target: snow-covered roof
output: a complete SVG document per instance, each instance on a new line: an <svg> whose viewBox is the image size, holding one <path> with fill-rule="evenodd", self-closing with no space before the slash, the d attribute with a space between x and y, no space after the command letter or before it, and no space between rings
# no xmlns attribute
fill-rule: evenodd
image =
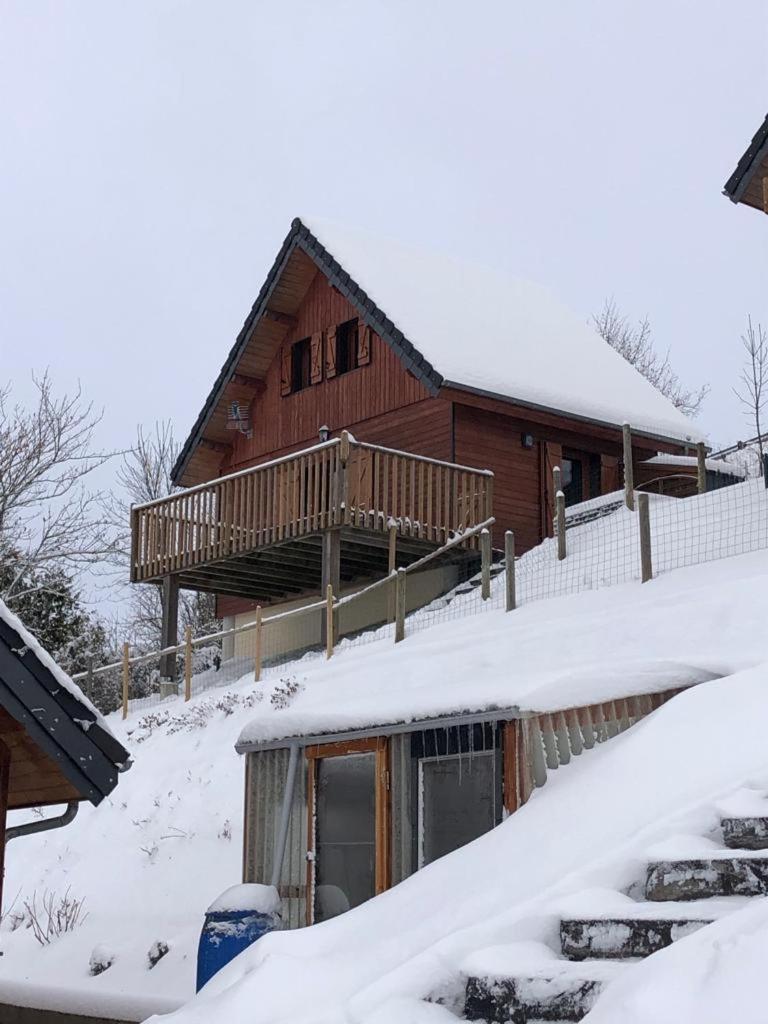
<svg viewBox="0 0 768 1024"><path fill-rule="evenodd" d="M582 319L564 306L549 290L532 282L508 277L493 268L475 265L434 252L419 250L385 239L369 237L313 217L302 222L345 271L448 383L618 426L628 421L637 431L688 442L703 439L702 432L614 350Z"/></svg>
<svg viewBox="0 0 768 1024"><path fill-rule="evenodd" d="M87 799L96 804L115 787L118 772L129 768L130 756L114 735L98 710L26 628L19 618L0 600L0 704L25 727L34 741L59 764L62 772Z"/></svg>
<svg viewBox="0 0 768 1024"><path fill-rule="evenodd" d="M697 458L693 456L674 455L663 453L646 460L644 465L660 465L696 468L698 464ZM707 458L705 462L706 470L712 472L740 478L746 477L746 470L742 467L727 462L720 459Z"/></svg>

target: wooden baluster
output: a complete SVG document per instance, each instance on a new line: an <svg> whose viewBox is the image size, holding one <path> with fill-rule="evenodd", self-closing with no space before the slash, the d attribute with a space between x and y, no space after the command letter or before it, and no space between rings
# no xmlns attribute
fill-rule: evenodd
<svg viewBox="0 0 768 1024"><path fill-rule="evenodd" d="M303 535L306 531L306 456L301 456L299 464L298 520L297 525L297 535Z"/></svg>
<svg viewBox="0 0 768 1024"><path fill-rule="evenodd" d="M316 531L320 526L320 519L321 475L319 470L320 462L320 455L316 453L312 458L313 480L313 510L312 529Z"/></svg>
<svg viewBox="0 0 768 1024"><path fill-rule="evenodd" d="M424 538L425 534L424 523L424 500L426 496L424 493L424 463L420 461L419 466L419 537Z"/></svg>
<svg viewBox="0 0 768 1024"><path fill-rule="evenodd" d="M380 486L380 454L378 450L374 452L373 461L372 502L371 506L374 513L373 521L371 525L375 529L380 530L384 528L381 522L381 509L379 488Z"/></svg>
<svg viewBox="0 0 768 1024"><path fill-rule="evenodd" d="M431 464L428 468L427 479L426 513L427 523L427 538L432 541L436 540L434 523L433 506L433 488L434 468Z"/></svg>
<svg viewBox="0 0 768 1024"><path fill-rule="evenodd" d="M323 449L319 454L320 490L319 523L319 529L325 529L329 524L329 518L328 511L330 504L328 491L330 482L328 478L328 474L330 470L330 465L326 463L326 457L327 449Z"/></svg>
<svg viewBox="0 0 768 1024"><path fill-rule="evenodd" d="M451 506L452 508L451 494L454 483L454 471L448 467L443 467L443 520L442 528L443 530L443 541L447 542L449 538L451 526Z"/></svg>
<svg viewBox="0 0 768 1024"><path fill-rule="evenodd" d="M382 453L382 512L383 528L388 528L390 501L390 457L388 453Z"/></svg>
<svg viewBox="0 0 768 1024"><path fill-rule="evenodd" d="M416 533L418 516L416 486L416 462L410 459L409 504L410 535L415 537Z"/></svg>

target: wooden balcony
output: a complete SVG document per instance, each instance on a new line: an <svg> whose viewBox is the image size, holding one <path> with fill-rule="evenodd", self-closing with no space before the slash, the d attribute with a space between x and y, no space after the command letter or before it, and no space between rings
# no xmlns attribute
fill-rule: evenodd
<svg viewBox="0 0 768 1024"><path fill-rule="evenodd" d="M332 532L338 539L337 574L339 584L385 575L390 564L392 543L396 545L398 565L406 565L461 531L480 524L491 516L493 475L488 471L451 464L355 441L345 432L341 437L291 455L132 508L131 579L135 582L156 582L173 575L180 586L268 601L320 590L325 535ZM452 554L452 558L467 558L477 546L475 537Z"/></svg>

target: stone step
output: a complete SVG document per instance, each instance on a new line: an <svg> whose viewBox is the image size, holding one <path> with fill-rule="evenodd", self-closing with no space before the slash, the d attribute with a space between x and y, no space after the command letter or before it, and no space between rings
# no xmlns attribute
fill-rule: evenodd
<svg viewBox="0 0 768 1024"><path fill-rule="evenodd" d="M696 919L681 919L613 917L585 919L562 919L560 927L562 954L570 960L644 958L709 924L712 920Z"/></svg>
<svg viewBox="0 0 768 1024"><path fill-rule="evenodd" d="M721 824L723 839L726 846L732 849L761 850L768 849L768 817L730 817L722 819Z"/></svg>
<svg viewBox="0 0 768 1024"><path fill-rule="evenodd" d="M627 965L606 962L576 964L565 961L552 961L545 967L512 977L470 977L467 982L464 1019L499 1024L531 1024L535 1021L560 1022L579 1022L592 1008L606 983Z"/></svg>
<svg viewBox="0 0 768 1024"><path fill-rule="evenodd" d="M646 882L646 899L653 901L686 900L726 896L759 896L768 894L768 857L740 856L736 855L698 859L664 860L649 864Z"/></svg>

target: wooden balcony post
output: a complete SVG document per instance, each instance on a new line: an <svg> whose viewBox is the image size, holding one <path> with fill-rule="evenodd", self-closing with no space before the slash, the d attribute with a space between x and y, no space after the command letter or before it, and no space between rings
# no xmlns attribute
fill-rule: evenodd
<svg viewBox="0 0 768 1024"><path fill-rule="evenodd" d="M163 578L162 585L162 627L161 644L162 648L175 647L178 643L178 595L179 591L178 578L174 575L168 575ZM161 694L165 683L166 689L165 696L178 692L177 677L177 654L173 652L160 657Z"/></svg>
<svg viewBox="0 0 768 1024"><path fill-rule="evenodd" d="M341 535L339 529L328 529L322 533L321 595L327 596L329 588L333 593L338 595L340 591L340 573ZM327 630L327 618L323 617L321 624L321 639L323 644L327 644L329 640ZM333 645L333 630L330 641Z"/></svg>
<svg viewBox="0 0 768 1024"><path fill-rule="evenodd" d="M625 423L623 427L623 448L625 501L627 508L634 511L634 484L631 428L629 424Z"/></svg>
<svg viewBox="0 0 768 1024"><path fill-rule="evenodd" d="M506 611L514 610L516 606L515 556L515 541L513 531L506 531L505 536L505 559L506 599Z"/></svg>

